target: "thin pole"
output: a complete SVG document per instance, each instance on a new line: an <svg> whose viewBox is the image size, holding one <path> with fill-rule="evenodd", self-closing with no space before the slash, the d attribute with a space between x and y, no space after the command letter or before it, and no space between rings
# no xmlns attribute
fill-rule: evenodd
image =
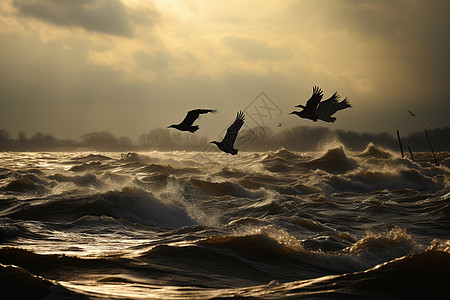
<svg viewBox="0 0 450 300"><path fill-rule="evenodd" d="M438 162L433 149L429 136L426 129L424 129L427 139L433 155L436 166L439 166Z"/></svg>
<svg viewBox="0 0 450 300"><path fill-rule="evenodd" d="M411 157L412 161L415 162L413 154L411 150L410 146L407 146L408 149Z"/></svg>
<svg viewBox="0 0 450 300"><path fill-rule="evenodd" d="M400 148L401 154L402 159L404 156L403 148L402 145L400 137L399 131L397 128L397 135Z"/></svg>

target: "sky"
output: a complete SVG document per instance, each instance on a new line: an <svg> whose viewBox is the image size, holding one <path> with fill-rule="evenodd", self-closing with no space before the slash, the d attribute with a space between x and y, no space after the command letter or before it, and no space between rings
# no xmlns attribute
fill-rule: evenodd
<svg viewBox="0 0 450 300"><path fill-rule="evenodd" d="M396 128L405 133L430 128L450 126L450 83L450 0L400 0L360 1L344 0L294 1L252 0L246 1L178 0L0 0L0 129L8 130L13 138L22 130L29 136L38 131L60 138L78 139L84 133L107 130L117 136L126 136L133 139L158 127L164 128L183 119L187 111L196 108L218 109L218 114L202 116L196 123L201 127L197 134L215 137L231 123L240 109L247 114L246 126L268 125L275 132L295 126L314 126L374 133L386 131L395 134ZM306 103L315 85L323 89L325 99L336 91L343 97L347 97L353 107L336 113L336 123L314 122L289 114L296 105ZM413 118L408 109L417 115Z"/></svg>

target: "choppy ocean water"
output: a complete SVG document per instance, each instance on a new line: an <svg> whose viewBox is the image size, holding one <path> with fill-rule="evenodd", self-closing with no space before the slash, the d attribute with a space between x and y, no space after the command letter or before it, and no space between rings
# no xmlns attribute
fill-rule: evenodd
<svg viewBox="0 0 450 300"><path fill-rule="evenodd" d="M228 156L222 153L184 152L147 152L124 155L120 153L0 153L0 299L190 299L234 298L273 299L447 299L450 291L450 153L438 153L439 167L435 166L430 153L415 153L416 163L371 144L364 152L352 152L341 146L328 148L323 151L300 153L282 149L271 152L243 152L236 156Z"/></svg>

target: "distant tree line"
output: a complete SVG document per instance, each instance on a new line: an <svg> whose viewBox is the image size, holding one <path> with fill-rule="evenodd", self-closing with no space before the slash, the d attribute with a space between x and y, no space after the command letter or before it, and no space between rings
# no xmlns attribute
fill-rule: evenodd
<svg viewBox="0 0 450 300"><path fill-rule="evenodd" d="M175 150L198 151L206 149L210 140L205 136L172 130L164 128L155 128L149 132L140 135L135 143L129 137L117 137L107 131L92 132L84 134L77 140L57 139L51 135L38 132L28 138L24 131L18 133L17 138L12 138L7 130L0 129L0 151L72 151L77 150L120 151L135 151L158 150L166 151ZM398 150L398 142L395 133L370 133L340 130L334 130L322 127L298 126L275 133L268 127L242 128L235 145L242 150L253 151L261 151L274 150L283 147L289 150L300 151L313 151L322 148L331 143L340 143L350 150L363 150L370 143L394 150ZM450 151L450 127L446 127L428 130L435 151ZM401 138L404 146L409 146L414 151L430 151L426 137L423 131L417 131Z"/></svg>
<svg viewBox="0 0 450 300"><path fill-rule="evenodd" d="M265 127L257 127L243 130L240 136L244 137L248 140L253 136L253 142L249 145L248 150L253 151L264 151L276 149L283 147L290 150L301 151L312 151L320 149L329 144L336 143L344 144L349 150L361 151L365 149L369 143L381 146L387 149L398 150L399 146L395 132L369 133L344 130L334 130L323 127L316 127L300 126L284 130L278 133L274 133L271 128ZM427 130L432 141L433 145L435 151L450 151L450 127L430 129ZM418 131L402 137L403 147L410 146L413 151L423 152L430 150L424 131Z"/></svg>
<svg viewBox="0 0 450 300"><path fill-rule="evenodd" d="M168 129L156 128L147 133L140 135L136 143L127 137L118 137L107 131L92 132L84 134L77 140L59 140L49 134L45 134L38 132L29 138L26 135L23 131L19 132L17 138L12 138L7 130L0 129L0 151L60 151L83 150L116 151L147 150L191 150L189 151L202 150L207 144L207 138L203 136L178 132Z"/></svg>

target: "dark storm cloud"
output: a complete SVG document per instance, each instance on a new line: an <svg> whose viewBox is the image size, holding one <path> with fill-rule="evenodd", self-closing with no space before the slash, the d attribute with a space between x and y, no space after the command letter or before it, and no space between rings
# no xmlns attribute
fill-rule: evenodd
<svg viewBox="0 0 450 300"><path fill-rule="evenodd" d="M86 30L120 36L125 36L129 37L133 34L133 30L129 20L129 12L122 2L118 0L20 0L14 0L13 5L18 10L21 15L38 19L50 23L61 26L72 27L80 27Z"/></svg>

